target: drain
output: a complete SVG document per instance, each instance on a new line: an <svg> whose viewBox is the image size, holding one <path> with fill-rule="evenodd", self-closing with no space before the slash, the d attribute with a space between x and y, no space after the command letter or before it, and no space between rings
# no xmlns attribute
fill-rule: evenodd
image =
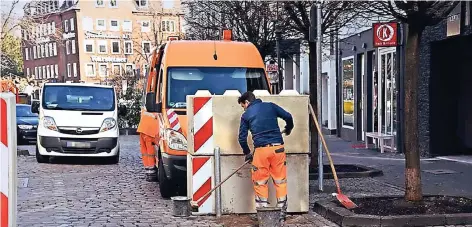
<svg viewBox="0 0 472 227"><path fill-rule="evenodd" d="M20 188L24 188L28 187L29 179L30 178L18 178L18 187Z"/></svg>

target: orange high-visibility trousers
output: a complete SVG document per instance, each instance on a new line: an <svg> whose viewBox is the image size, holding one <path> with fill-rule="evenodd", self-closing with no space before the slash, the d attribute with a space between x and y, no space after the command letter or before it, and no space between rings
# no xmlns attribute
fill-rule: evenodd
<svg viewBox="0 0 472 227"><path fill-rule="evenodd" d="M287 207L287 190L286 167L286 154L283 144L278 146L269 146L257 148L255 150L252 165L252 178L254 186L255 194L256 207L266 207L268 204L269 191L268 186L269 177L272 177L276 191L277 203L277 207L281 207L284 213Z"/></svg>
<svg viewBox="0 0 472 227"><path fill-rule="evenodd" d="M151 174L155 172L154 169L156 165L155 153L155 149L154 148L153 143L155 140L155 138L147 135L143 133L140 133L140 149L141 151L143 164L146 171L146 173Z"/></svg>

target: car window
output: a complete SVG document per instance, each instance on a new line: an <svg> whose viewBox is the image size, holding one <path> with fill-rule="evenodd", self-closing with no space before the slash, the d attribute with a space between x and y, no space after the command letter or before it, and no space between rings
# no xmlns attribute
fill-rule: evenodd
<svg viewBox="0 0 472 227"><path fill-rule="evenodd" d="M32 113L31 110L31 106L16 106L16 109L17 117L36 117L39 115L36 113Z"/></svg>

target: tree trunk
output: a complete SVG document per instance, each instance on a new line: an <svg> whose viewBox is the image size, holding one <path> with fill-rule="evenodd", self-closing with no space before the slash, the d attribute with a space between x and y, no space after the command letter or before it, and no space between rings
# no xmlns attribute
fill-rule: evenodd
<svg viewBox="0 0 472 227"><path fill-rule="evenodd" d="M420 51L419 46L422 33L422 29L416 29L409 26L408 30L406 46L406 67L404 83L405 89L405 121L403 122L405 131L404 130L405 154L405 185L406 189L405 194L405 199L409 201L421 201L423 196L422 193L420 163L418 131L418 94L417 96L420 58L419 53Z"/></svg>
<svg viewBox="0 0 472 227"><path fill-rule="evenodd" d="M317 65L316 46L316 42L309 42L309 83L310 103L312 106L316 115L318 115L317 104L317 82L316 73ZM310 117L309 121L310 121L309 125L310 137L311 142L310 145L311 157L310 164L310 168L315 169L318 167L318 133L315 125L312 119Z"/></svg>

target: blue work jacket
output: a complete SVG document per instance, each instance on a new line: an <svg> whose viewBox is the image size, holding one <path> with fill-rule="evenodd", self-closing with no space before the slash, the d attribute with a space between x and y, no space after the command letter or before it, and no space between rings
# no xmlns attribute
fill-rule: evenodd
<svg viewBox="0 0 472 227"><path fill-rule="evenodd" d="M247 142L248 130L250 130L253 138L255 148L264 146L270 144L279 143L283 144L283 139L278 123L278 117L282 118L286 122L285 131L291 131L294 127L292 115L279 106L270 102L263 102L259 99L257 99L251 102L246 110L242 115L240 124L239 135L239 142L244 154L250 154L250 149Z"/></svg>

